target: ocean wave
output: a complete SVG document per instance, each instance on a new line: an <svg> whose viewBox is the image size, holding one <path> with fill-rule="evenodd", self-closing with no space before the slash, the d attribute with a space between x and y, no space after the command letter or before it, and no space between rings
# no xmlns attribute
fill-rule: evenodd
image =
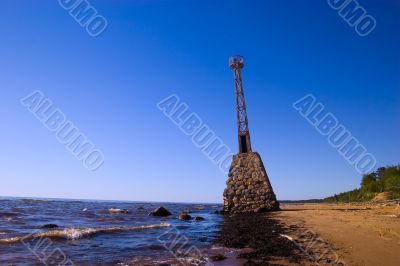
<svg viewBox="0 0 400 266"><path fill-rule="evenodd" d="M32 240L44 238L49 238L55 240L73 240L85 238L92 236L96 234L102 234L119 232L136 231L161 228L171 226L167 223L159 223L161 224L147 225L128 227L115 227L93 228L69 228L61 230L54 230L34 233L29 235L0 239L0 244L10 244Z"/></svg>

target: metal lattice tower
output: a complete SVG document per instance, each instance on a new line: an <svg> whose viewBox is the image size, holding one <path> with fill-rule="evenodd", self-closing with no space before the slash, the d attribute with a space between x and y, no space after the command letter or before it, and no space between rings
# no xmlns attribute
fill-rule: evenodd
<svg viewBox="0 0 400 266"><path fill-rule="evenodd" d="M251 146L249 130L248 125L248 121L244 96L244 93L242 83L241 70L244 66L244 60L242 56L231 56L229 59L229 65L231 69L232 69L234 73L235 87L236 103L237 119L238 135L239 153L244 153L252 151Z"/></svg>

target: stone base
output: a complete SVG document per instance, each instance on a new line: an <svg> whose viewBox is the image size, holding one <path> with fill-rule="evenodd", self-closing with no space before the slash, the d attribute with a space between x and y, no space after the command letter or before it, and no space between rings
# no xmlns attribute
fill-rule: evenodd
<svg viewBox="0 0 400 266"><path fill-rule="evenodd" d="M253 213L279 210L279 204L274 193L260 156L255 152L248 152L235 155L232 161L228 176L227 187L224 192L224 211L231 213Z"/></svg>

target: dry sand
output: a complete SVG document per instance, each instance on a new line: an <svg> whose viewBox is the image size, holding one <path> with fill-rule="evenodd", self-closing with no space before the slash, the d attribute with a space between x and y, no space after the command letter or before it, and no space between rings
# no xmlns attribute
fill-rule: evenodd
<svg viewBox="0 0 400 266"><path fill-rule="evenodd" d="M271 215L281 222L285 227L296 226L296 231L288 232L286 236L293 239L307 255L321 265L345 265L354 266L358 265L375 266L400 266L400 205L391 203L393 204L344 204L340 205L332 204L311 204L285 205L281 206L282 210Z"/></svg>

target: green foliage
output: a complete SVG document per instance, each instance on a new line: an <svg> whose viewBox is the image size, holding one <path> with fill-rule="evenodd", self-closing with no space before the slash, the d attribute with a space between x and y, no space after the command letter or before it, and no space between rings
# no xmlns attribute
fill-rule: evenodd
<svg viewBox="0 0 400 266"><path fill-rule="evenodd" d="M362 177L361 188L350 191L341 193L324 199L324 202L330 202L328 203L339 202L359 202L371 200L373 198L379 193L384 192L389 192L390 194L389 199L400 199L400 165L398 166L381 167L377 169L377 170Z"/></svg>
<svg viewBox="0 0 400 266"><path fill-rule="evenodd" d="M385 169L387 170L383 172L381 176L381 180L382 186L385 191L399 191L400 189L400 168L399 166L395 167L391 166L393 167L389 167Z"/></svg>
<svg viewBox="0 0 400 266"><path fill-rule="evenodd" d="M324 202L334 203L335 202L357 202L362 200L359 197L360 193L360 189L356 189L351 191L338 194L339 195L335 194L334 196L330 197L324 199Z"/></svg>

